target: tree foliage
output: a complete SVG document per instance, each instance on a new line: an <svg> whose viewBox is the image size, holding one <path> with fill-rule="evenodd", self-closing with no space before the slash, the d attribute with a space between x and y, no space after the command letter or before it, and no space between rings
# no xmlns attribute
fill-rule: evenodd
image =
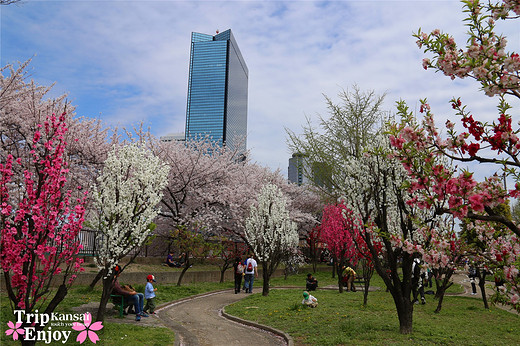
<svg viewBox="0 0 520 346"><path fill-rule="evenodd" d="M245 236L250 247L256 255L258 260L262 266L264 283L262 295L267 296L269 292L269 280L271 276L277 268L281 261L294 253L293 251L298 245L298 236L295 223L291 220L287 206L287 200L282 191L276 186L272 184L266 184L262 189L258 197L257 205L252 205L250 215L245 221Z"/></svg>
<svg viewBox="0 0 520 346"><path fill-rule="evenodd" d="M497 98L498 116L491 122L485 121L485 115L477 116L458 98L452 98L451 105L460 121L459 125L451 121L446 121L446 136L435 126L434 113L426 99L422 100L420 110L423 116L420 123L403 102L398 103L398 111L402 121L393 127L391 141L399 158L408 172L414 189L419 195L411 202L420 207L433 209L438 213L448 213L462 220L467 218L493 224L500 223L510 230L497 233L494 227L486 227L479 222L470 224L479 240L488 242L484 248L488 254L484 256L493 260L503 274L506 280L505 290L497 293L506 301L520 310L520 277L518 268L520 253L520 227L497 207L508 199L520 196L519 152L520 142L517 135L520 129L516 128L509 99L520 100L520 57L518 53L506 51L507 39L495 32L496 20L519 18L520 8L518 1L505 1L493 4L476 1L463 1L468 29L468 40L464 47L458 46L453 37L437 29L428 34L420 31L416 34L418 46L434 56L423 60L424 68L442 72L451 78L471 78L477 81L486 95ZM470 162L495 166L496 172L478 181L470 170L457 169L446 164L446 159L464 163ZM504 175L515 182L515 188L508 191L503 183ZM506 257L502 254L504 247L509 250Z"/></svg>
<svg viewBox="0 0 520 346"><path fill-rule="evenodd" d="M65 156L67 145L64 136L67 130L64 113L59 116L51 115L41 124L34 124L32 137L29 130L23 132L26 140L16 142L16 151L12 145L11 151L0 165L0 207L1 251L0 260L6 286L12 309L24 310L26 314L34 311L37 306L46 313L51 313L64 298L77 273L82 270L81 261L76 256L81 247L78 237L83 222L85 198L75 199L71 197L72 191L66 189L67 178L70 174ZM8 132L2 132L1 136L4 143L15 143ZM46 301L56 282L59 287L50 301Z"/></svg>
<svg viewBox="0 0 520 346"><path fill-rule="evenodd" d="M166 184L169 167L147 150L136 144L131 144L120 147L116 147L110 152L104 165L102 174L97 179L98 184L93 187L93 199L97 214L92 223L103 236L102 243L99 249L99 254L96 258L96 263L99 269L103 270L103 294L98 312L97 320L102 320L106 303L113 285L114 274L113 269L118 262L132 251L138 249L146 240L153 230L152 223L159 212L158 206L162 197L162 191Z"/></svg>
<svg viewBox="0 0 520 346"><path fill-rule="evenodd" d="M336 189L332 188L341 184L346 178L341 166L333 163L343 162L352 156L358 157L362 154L363 148L371 139L381 122L383 113L381 107L385 95L380 96L373 91L361 91L357 85L353 85L351 89L343 90L338 94L341 103L335 103L331 98L325 96L327 107L329 112L328 117L319 116L319 124L316 128L308 118L307 123L303 128L303 134L299 135L287 128L288 144L290 152L303 154L308 164L302 165L304 173L310 181L314 181L314 176L313 166L326 165L326 173L319 176L317 187L324 193L335 200L340 196L335 195Z"/></svg>

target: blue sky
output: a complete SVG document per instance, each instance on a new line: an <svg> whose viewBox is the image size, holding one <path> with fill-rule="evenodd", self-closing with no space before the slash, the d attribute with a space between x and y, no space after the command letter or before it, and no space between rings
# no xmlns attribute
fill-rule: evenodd
<svg viewBox="0 0 520 346"><path fill-rule="evenodd" d="M249 69L248 145L254 161L286 173L290 154L287 149L285 127L299 133L306 116L316 119L316 114L326 115L323 93L333 98L342 89L355 83L363 90L374 90L380 94L387 92L385 110L395 112L395 101L405 99L413 109L421 98L428 98L440 122L452 116L448 102L453 96L460 96L479 114L494 115L495 102L478 91L478 85L470 81L452 81L438 73L423 70L421 64L424 55L418 48L412 35L419 27L428 32L436 28L454 35L458 43L465 43L462 6L458 1L243 1L44 1L27 0L19 4L0 7L1 25L1 65L33 59L30 66L32 79L41 84L55 83L54 96L68 92L78 115L100 118L109 125L130 126L143 122L157 136L184 131L185 119L190 37L192 31L210 34L231 28ZM511 50L520 50L520 27L517 21L498 27L507 35Z"/></svg>

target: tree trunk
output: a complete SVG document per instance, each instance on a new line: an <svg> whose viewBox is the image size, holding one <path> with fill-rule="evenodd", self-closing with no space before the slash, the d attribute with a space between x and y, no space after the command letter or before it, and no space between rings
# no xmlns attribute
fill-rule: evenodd
<svg viewBox="0 0 520 346"><path fill-rule="evenodd" d="M400 326L400 334L411 334L413 331L413 327L412 323L413 319L413 305L409 299L399 299L395 300Z"/></svg>
<svg viewBox="0 0 520 346"><path fill-rule="evenodd" d="M224 282L225 270L226 272L227 268L228 267L224 268L220 271L220 281L218 282L222 283Z"/></svg>
<svg viewBox="0 0 520 346"><path fill-rule="evenodd" d="M365 280L364 289L364 293L363 306L367 306L369 288L370 286L371 277L372 277L374 272L374 268L372 264L366 259L362 259L361 262L363 274L364 282Z"/></svg>
<svg viewBox="0 0 520 346"><path fill-rule="evenodd" d="M337 271L338 275L337 274L338 285L339 293L343 293L344 289L343 283L342 280L341 270L338 268L336 268L336 263L335 261L333 268L333 272L336 271Z"/></svg>
<svg viewBox="0 0 520 346"><path fill-rule="evenodd" d="M90 284L89 287L92 291L93 290L98 281L103 277L104 273L104 269L103 269L99 271L96 276Z"/></svg>
<svg viewBox="0 0 520 346"><path fill-rule="evenodd" d="M445 289L446 288L442 287L437 291L437 293L435 297L437 300L438 298L438 302L436 310L435 309L434 313L440 313L442 306L443 299L444 297Z"/></svg>
<svg viewBox="0 0 520 346"><path fill-rule="evenodd" d="M479 286L481 293L485 309L489 309L489 305L487 300L487 296L485 290L485 282L486 272L484 271L480 272L477 268L477 274L479 278Z"/></svg>
<svg viewBox="0 0 520 346"><path fill-rule="evenodd" d="M262 263L262 267L263 271L262 274L263 280L263 284L262 295L264 296L268 296L269 292L269 286L270 274L268 269L268 265L267 265L264 263Z"/></svg>
<svg viewBox="0 0 520 346"><path fill-rule="evenodd" d="M184 265L183 269L180 274L178 279L177 286L180 287L181 285L182 280L185 273L190 267L191 266L188 259L188 261L185 262L185 267Z"/></svg>
<svg viewBox="0 0 520 346"><path fill-rule="evenodd" d="M364 288L363 305L365 308L367 305L368 298L368 294L370 283L370 277L366 277L365 279Z"/></svg>
<svg viewBox="0 0 520 346"><path fill-rule="evenodd" d="M59 286L58 290L51 301L47 307L45 311L46 314L51 314L62 300L65 298L68 292L67 286L63 283Z"/></svg>
<svg viewBox="0 0 520 346"><path fill-rule="evenodd" d="M104 277L102 281L103 283L103 289L101 298L96 317L96 321L103 321L106 309L106 306L110 298L111 293L114 285L114 273L112 273L109 277L105 278Z"/></svg>
<svg viewBox="0 0 520 346"><path fill-rule="evenodd" d="M454 269L449 268L445 268L443 271L439 272L439 277L443 275L444 273L444 277L442 281L437 279L437 274L436 277L436 289L437 287L436 293L434 298L438 300L437 309L433 312L438 313L441 311L443 299L446 291L453 283L451 280L452 275L454 271Z"/></svg>

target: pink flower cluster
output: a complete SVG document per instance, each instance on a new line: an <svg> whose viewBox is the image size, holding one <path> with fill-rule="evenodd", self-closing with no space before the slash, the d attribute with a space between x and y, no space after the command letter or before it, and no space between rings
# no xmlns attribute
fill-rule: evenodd
<svg viewBox="0 0 520 346"><path fill-rule="evenodd" d="M506 54L505 49L507 43L506 39L494 33L495 24L493 19L488 16L487 11L492 11L496 19L506 19L511 10L518 15L519 4L517 0L507 0L501 5L486 7L478 1L465 2L469 14L468 23L470 37L465 50L459 48L452 37L436 29L429 34L419 31L415 36L419 47L434 54L433 59L423 59L422 65L425 69L432 68L441 71L452 79L470 77L478 80L481 84L485 93L489 96L508 93L512 90L518 91L520 79L519 77L520 63L519 57L517 53Z"/></svg>
<svg viewBox="0 0 520 346"><path fill-rule="evenodd" d="M70 203L71 191L63 191L68 171L64 158L66 144L63 139L63 134L67 131L63 115L59 117L52 115L45 121L43 133L39 130L35 131L31 145L32 161L25 167L22 161L9 155L5 164L0 164L0 201L2 220L0 266L10 279L9 287L16 298L14 303L18 308L30 310L38 301L49 286L54 276L65 269L65 273L81 271L81 260L74 258L80 248L78 237L84 218L84 208L85 198L76 201L74 208ZM12 182L15 172L23 172L23 177L17 180L17 185ZM20 165L20 169L14 169L15 162ZM11 196L22 196L22 199L15 199Z"/></svg>

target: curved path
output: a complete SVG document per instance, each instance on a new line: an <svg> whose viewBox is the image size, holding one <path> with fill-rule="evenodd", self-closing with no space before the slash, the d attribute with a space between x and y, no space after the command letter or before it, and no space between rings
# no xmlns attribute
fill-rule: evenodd
<svg viewBox="0 0 520 346"><path fill-rule="evenodd" d="M175 346L228 346L248 344L258 346L271 346L287 345L286 339L265 330L241 324L225 318L221 313L224 307L245 297L245 293L235 294L233 290L214 292L167 304L156 310L158 316L166 326L175 331L176 335Z"/></svg>

